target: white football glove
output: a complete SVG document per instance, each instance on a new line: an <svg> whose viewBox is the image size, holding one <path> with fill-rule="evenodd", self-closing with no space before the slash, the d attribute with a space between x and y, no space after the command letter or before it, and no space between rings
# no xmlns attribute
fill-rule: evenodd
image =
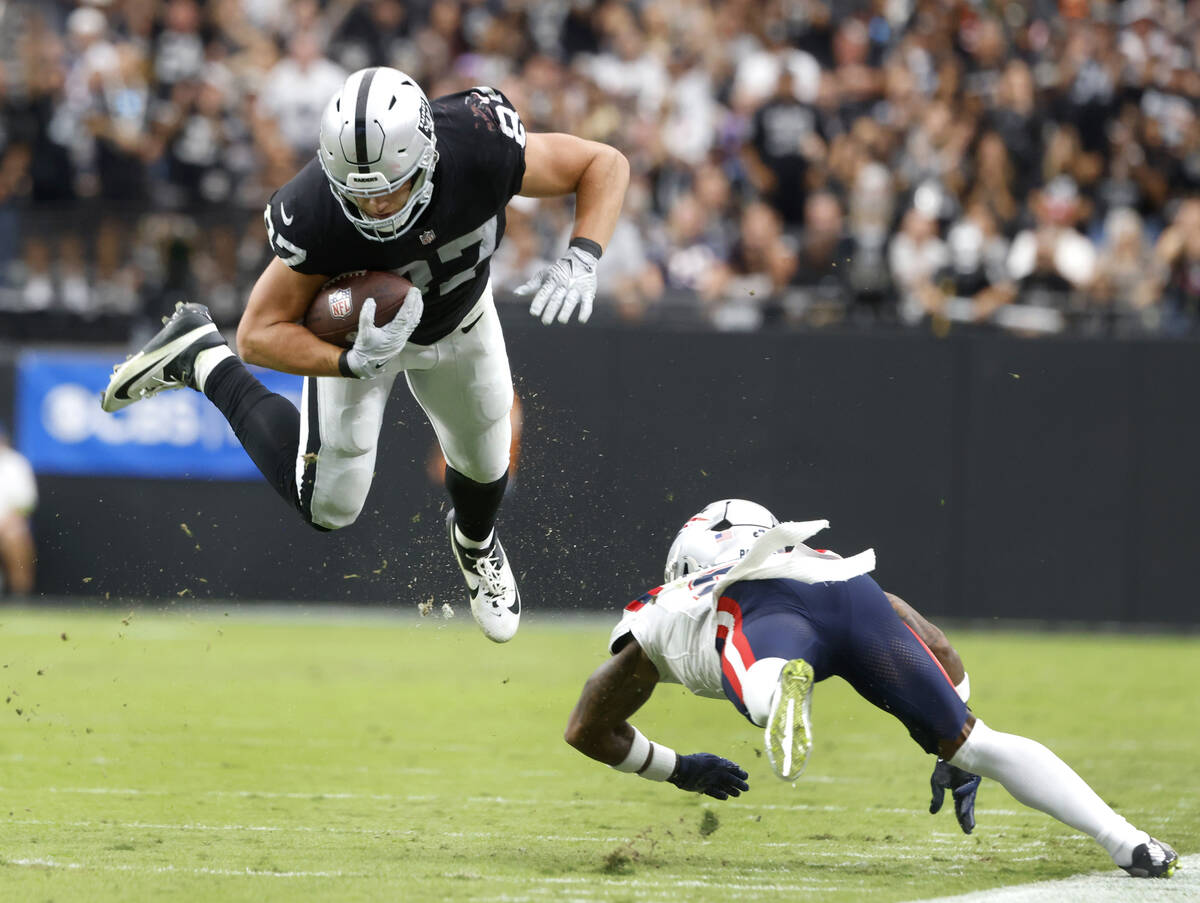
<svg viewBox="0 0 1200 903"><path fill-rule="evenodd" d="M357 333L354 344L345 354L346 367L358 378L372 378L378 375L396 355L401 352L420 321L423 311L423 299L419 289L414 285L407 292L404 302L391 321L383 326L376 326L374 321L376 307L375 298L366 298L361 309Z"/></svg>
<svg viewBox="0 0 1200 903"><path fill-rule="evenodd" d="M543 323L548 324L554 321L556 315L560 323L567 323L578 304L580 323L586 323L590 316L597 287L596 267L599 259L593 254L574 245L555 263L541 270L514 292L519 295L527 295L536 291L529 309L531 315L540 316Z"/></svg>

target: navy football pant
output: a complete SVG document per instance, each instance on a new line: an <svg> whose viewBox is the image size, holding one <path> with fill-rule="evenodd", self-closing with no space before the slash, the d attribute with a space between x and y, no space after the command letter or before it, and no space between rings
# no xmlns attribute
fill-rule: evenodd
<svg viewBox="0 0 1200 903"><path fill-rule="evenodd" d="M812 664L817 682L832 676L842 677L866 700L897 717L924 751L936 754L938 741L957 739L966 721L967 710L950 679L927 646L894 612L885 594L871 577L864 575L842 582L808 584L789 579L751 580L734 583L717 603L722 626L718 631L717 648L722 660L724 692L742 714L748 716L736 670L727 659L725 646L731 642L745 672L757 660L774 657L786 660L802 658Z"/></svg>

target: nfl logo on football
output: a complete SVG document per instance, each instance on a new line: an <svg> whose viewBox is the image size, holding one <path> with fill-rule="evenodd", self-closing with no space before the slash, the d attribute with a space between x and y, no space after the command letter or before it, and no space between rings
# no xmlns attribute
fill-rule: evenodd
<svg viewBox="0 0 1200 903"><path fill-rule="evenodd" d="M328 303L330 314L333 318L343 319L350 315L353 311L353 306L352 297L350 289L340 289L330 294L328 298Z"/></svg>

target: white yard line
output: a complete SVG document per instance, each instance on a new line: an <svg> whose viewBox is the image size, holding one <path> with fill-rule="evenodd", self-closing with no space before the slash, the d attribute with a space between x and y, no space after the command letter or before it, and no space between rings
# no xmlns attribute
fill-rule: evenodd
<svg viewBox="0 0 1200 903"><path fill-rule="evenodd" d="M1170 880L1138 880L1116 871L994 889L953 896L914 900L909 903L1160 903L1183 903L1200 899L1200 871L1181 870ZM489 879L498 884L518 885L613 891L636 889L653 892L711 889L736 895L795 893L837 890L829 878L792 876L783 884L773 872L760 882L746 876L732 880L660 877L651 879L637 877L566 876L531 878L492 875ZM245 868L184 867L62 861L48 858L18 858L0 861L8 865L32 868L132 873L265 878L362 878L367 874L329 870L280 871ZM360 829L230 825L72 822L62 823L18 819L18 824L27 824L155 830L218 831L297 831L343 833L416 833L412 831L391 832ZM574 837L547 835L536 839L553 842L573 841L622 842L622 837ZM485 832L464 832L447 836L491 836Z"/></svg>
<svg viewBox="0 0 1200 903"><path fill-rule="evenodd" d="M332 878L367 877L367 875L335 871L279 871L246 869L227 869L203 867L182 868L173 865L151 866L65 862L42 858L1 860L8 865L47 869L82 870L93 870L142 874L178 874L235 877L298 878Z"/></svg>
<svg viewBox="0 0 1200 903"><path fill-rule="evenodd" d="M431 834L426 830L339 826L227 824L142 822L138 821L60 821L40 819L10 819L7 824L46 827L139 831L224 832L331 834L382 836L410 836ZM845 862L845 851L820 849L821 845L803 841L765 842L760 846L772 848L792 848L813 859ZM623 844L630 842L629 835L579 835L539 834L529 838L540 842L557 843L567 842L576 843ZM1044 848L1040 843L1009 845L1004 850L1008 861L1030 861L1041 858ZM503 832L475 831L437 831L439 837L504 840L508 835ZM901 861L928 862L927 854L907 854L892 850L880 856L890 862ZM706 846L712 845L714 841L704 838L675 837L675 842ZM936 836L935 843L951 845L957 842L955 835ZM1026 857L1014 857L1023 850L1039 854ZM865 865L875 860L868 857L861 860ZM1081 841L1091 842L1089 838L1079 837ZM776 869L762 871L777 874Z"/></svg>
<svg viewBox="0 0 1200 903"><path fill-rule="evenodd" d="M1116 869L1106 873L1082 875L1060 880L1030 883L952 896L915 900L908 903L1148 903L1160 901L1171 903L1200 900L1200 870L1187 870L1186 863L1169 879L1135 879Z"/></svg>
<svg viewBox="0 0 1200 903"><path fill-rule="evenodd" d="M428 830L326 826L318 827L303 825L268 825L177 823L62 821L34 819L7 819L6 824L44 827L138 830L201 832L260 832L264 833L287 832L317 834L345 834L383 836L425 836L431 834ZM588 842L621 844L629 841L629 836L569 835L534 835L531 839L547 842ZM440 832L437 836L484 839L501 839L509 835L502 832Z"/></svg>
<svg viewBox="0 0 1200 903"><path fill-rule="evenodd" d="M781 884L773 882L725 881L698 879L672 879L649 880L634 878L602 878L593 876L527 877L487 875L492 882L525 885L584 886L592 888L604 885L618 891L627 891L631 888L666 890L698 888L726 891L759 892L801 892L830 889L828 882L818 879ZM149 866L103 863L68 862L46 858L20 858L0 861L8 865L42 869L87 870L141 874L178 874L203 876L277 878L357 878L372 877L366 874L337 871L281 871L246 869L228 869L207 867Z"/></svg>
<svg viewBox="0 0 1200 903"><path fill-rule="evenodd" d="M336 791L325 792L319 791L287 792L259 790L212 790L197 792L206 796L252 798L260 798L399 801L404 802L424 802L438 799L436 795L403 795L380 793L363 793ZM49 793L62 794L147 796L175 795L188 796L193 791L139 788L97 787L48 787L39 789ZM728 802L723 808L759 811L834 812L858 811L858 807L852 807L829 804L756 804ZM475 796L468 799L468 803L513 806L547 807L555 802L537 798L520 799L497 796ZM987 817L1027 817L1032 810L1017 810L989 808L976 810L981 815ZM574 799L561 803L572 807L587 806L607 807L624 801L622 799L596 799L587 800ZM878 813L908 815L920 811L919 807L889 807L871 810ZM0 792L13 792L15 788L0 787ZM29 792L31 788L22 788L22 792Z"/></svg>

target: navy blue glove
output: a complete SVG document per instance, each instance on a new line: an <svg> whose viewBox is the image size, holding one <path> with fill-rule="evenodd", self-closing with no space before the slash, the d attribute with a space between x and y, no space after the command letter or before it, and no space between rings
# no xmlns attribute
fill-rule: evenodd
<svg viewBox="0 0 1200 903"><path fill-rule="evenodd" d="M682 790L703 793L720 800L739 796L741 792L748 790L747 773L734 762L709 752L678 756L675 768L668 781Z"/></svg>
<svg viewBox="0 0 1200 903"><path fill-rule="evenodd" d="M952 790L956 817L963 833L970 834L975 826L974 808L976 795L982 777L957 767L939 758L930 780L932 795L929 812L936 815L942 806L946 789Z"/></svg>

